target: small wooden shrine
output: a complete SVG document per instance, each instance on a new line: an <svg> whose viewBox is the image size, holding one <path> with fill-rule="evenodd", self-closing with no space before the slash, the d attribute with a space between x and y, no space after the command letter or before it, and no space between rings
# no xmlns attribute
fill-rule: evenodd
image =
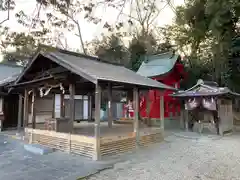
<svg viewBox="0 0 240 180"><path fill-rule="evenodd" d="M172 95L182 100L181 121L181 126L187 130L196 130L201 133L204 129L208 129L210 132L222 135L229 132L233 131L233 117L232 102L232 98L239 95L239 94L232 92L229 88L225 87L218 87L217 83L211 82L204 82L203 80L199 80L196 85L187 90L178 92Z"/></svg>
<svg viewBox="0 0 240 180"><path fill-rule="evenodd" d="M29 63L12 87L14 92L20 92L24 91L24 100L23 125L25 129L25 139L32 143L36 143L40 144L71 153L79 154L93 159L98 160L105 156L121 153L132 150L142 146L161 141L163 137L164 124L158 127L148 127L139 119L139 91L149 89L157 89L161 91L173 88L148 78L139 75L134 72L119 65L107 63L95 57L89 56L67 51L56 49L55 51L43 53L38 53L34 59ZM130 125L121 125L113 124L112 96L112 92L117 90L120 91L133 91L134 97L134 123ZM102 103L102 95L105 90L108 96L108 117L107 122L100 122L100 110ZM161 107L164 111L163 101L161 101ZM85 106L89 111L84 111ZM161 116L162 123L165 119ZM85 112L87 113L85 122ZM78 96L80 100L76 100Z"/></svg>

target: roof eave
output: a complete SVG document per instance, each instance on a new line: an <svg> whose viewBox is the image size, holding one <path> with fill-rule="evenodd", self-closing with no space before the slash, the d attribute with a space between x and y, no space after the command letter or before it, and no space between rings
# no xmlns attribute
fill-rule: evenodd
<svg viewBox="0 0 240 180"><path fill-rule="evenodd" d="M77 70L72 66L69 64L64 63L64 60L61 59L61 57L57 56L53 53L47 53L43 55L44 57L48 58L61 66L78 75L86 79L95 84L99 83L98 82L98 79L88 74L81 71Z"/></svg>
<svg viewBox="0 0 240 180"><path fill-rule="evenodd" d="M39 54L40 55L42 54L38 52L27 65L26 68L25 67L15 81L14 84L18 84L18 82L22 79L24 75L29 69L32 65L34 61L38 58Z"/></svg>
<svg viewBox="0 0 240 180"><path fill-rule="evenodd" d="M171 68L168 69L160 74L159 73L154 75L145 75L143 76L151 78L155 77L165 75L171 71L172 71L177 62L179 58L180 57L182 57L180 55L176 55L177 57ZM154 56L162 55L170 53L168 52L165 53L153 55ZM143 61L139 69L141 68L142 65L143 67L143 63L144 63ZM141 75L141 73L137 73L139 72L136 73ZM147 64L146 62L145 65Z"/></svg>

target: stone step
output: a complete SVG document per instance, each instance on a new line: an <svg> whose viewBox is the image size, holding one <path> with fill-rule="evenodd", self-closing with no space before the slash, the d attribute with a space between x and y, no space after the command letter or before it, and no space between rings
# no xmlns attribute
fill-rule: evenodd
<svg viewBox="0 0 240 180"><path fill-rule="evenodd" d="M43 146L39 144L25 144L24 147L24 149L32 153L40 155L43 155L51 153L55 150L54 149L44 146Z"/></svg>

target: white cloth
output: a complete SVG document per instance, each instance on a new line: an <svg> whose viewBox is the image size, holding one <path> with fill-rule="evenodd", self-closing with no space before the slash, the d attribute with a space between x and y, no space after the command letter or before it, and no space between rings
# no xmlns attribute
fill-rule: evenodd
<svg viewBox="0 0 240 180"><path fill-rule="evenodd" d="M185 103L185 109L188 110L192 110L199 106L200 102L197 100L196 99L196 98L192 99L189 99L187 103Z"/></svg>
<svg viewBox="0 0 240 180"><path fill-rule="evenodd" d="M210 99L203 99L202 101L203 107L209 110L216 110L216 101L212 98Z"/></svg>

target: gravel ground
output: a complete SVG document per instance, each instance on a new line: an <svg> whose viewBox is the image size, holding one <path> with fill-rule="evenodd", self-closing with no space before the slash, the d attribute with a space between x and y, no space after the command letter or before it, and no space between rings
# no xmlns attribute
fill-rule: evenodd
<svg viewBox="0 0 240 180"><path fill-rule="evenodd" d="M233 135L224 137L214 136L204 136L194 139L189 139L173 136L168 137L164 143L153 145L150 147L140 150L136 153L129 154L124 157L125 161L116 164L113 169L103 171L88 179L92 180L143 180L177 180L240 180L240 135Z"/></svg>
<svg viewBox="0 0 240 180"><path fill-rule="evenodd" d="M91 174L98 172L100 170L107 168L112 167L112 164L107 164L90 160L82 157L60 152L56 152L45 155L39 155L33 154L25 150L21 141L16 140L0 135L0 180L75 180L80 177L84 177Z"/></svg>

